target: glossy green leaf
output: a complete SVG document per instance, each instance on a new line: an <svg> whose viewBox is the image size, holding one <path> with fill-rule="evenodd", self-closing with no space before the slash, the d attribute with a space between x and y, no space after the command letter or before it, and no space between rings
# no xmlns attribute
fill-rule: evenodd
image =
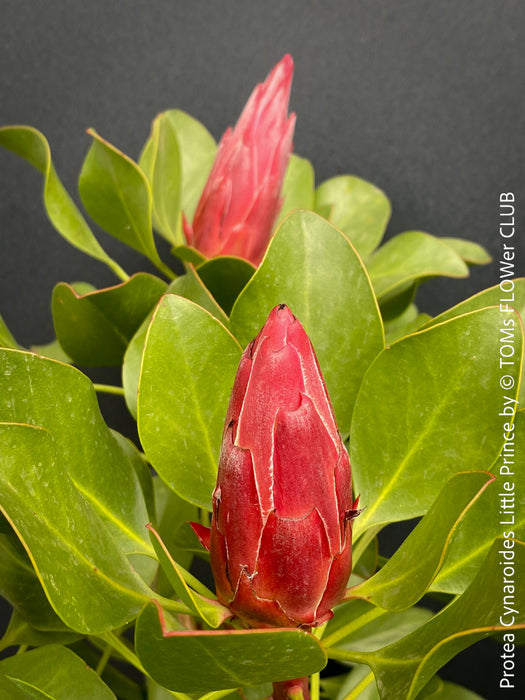
<svg viewBox="0 0 525 700"><path fill-rule="evenodd" d="M152 192L153 214L154 227L169 241L173 244L184 242L179 238L180 231L182 168L181 158L178 140L173 124L167 112L158 115L152 123L151 134L139 161L139 165L148 178Z"/></svg>
<svg viewBox="0 0 525 700"><path fill-rule="evenodd" d="M75 631L96 634L121 625L134 618L151 594L138 576L131 568L125 556L109 532L108 526L76 487L67 473L59 468L60 451L51 434L42 428L25 425L0 423L0 455L2 467L0 475L1 508L20 538L33 563L48 598L64 622Z"/></svg>
<svg viewBox="0 0 525 700"><path fill-rule="evenodd" d="M163 114L165 119L170 121L173 129L177 136L181 161L182 182L180 202L181 208L189 222L193 220L194 213L211 169L217 150L217 145L214 139L207 129L197 120L181 110L169 110Z"/></svg>
<svg viewBox="0 0 525 700"><path fill-rule="evenodd" d="M152 542L162 567L170 582L177 596L195 615L203 620L205 624L213 628L217 628L227 619L232 617L230 610L219 603L215 595L205 587L174 560L157 532L150 526L149 528ZM195 590L191 589L196 586Z"/></svg>
<svg viewBox="0 0 525 700"><path fill-rule="evenodd" d="M28 698L44 698L51 700L117 700L115 696L92 669L87 666L84 661L67 648L55 644L44 647L11 657L0 662L0 695L9 700L28 700Z"/></svg>
<svg viewBox="0 0 525 700"><path fill-rule="evenodd" d="M206 258L196 249L190 246L184 245L179 245L174 247L171 251L171 253L182 261L197 266L202 263L206 261Z"/></svg>
<svg viewBox="0 0 525 700"><path fill-rule="evenodd" d="M2 317L0 315L0 347L12 348L15 349L20 348L14 337L9 330Z"/></svg>
<svg viewBox="0 0 525 700"><path fill-rule="evenodd" d="M4 516L0 514L0 593L24 619L26 623L39 630L64 632L67 628L51 607L47 599L31 562L18 538Z"/></svg>
<svg viewBox="0 0 525 700"><path fill-rule="evenodd" d="M525 540L525 443L523 439L525 432L525 410L517 413L512 429L505 440L504 449L499 457L493 470L497 478L481 495L466 514L460 528L454 532L444 564L432 585L432 590L455 594L462 593L472 581L495 539L505 532L521 540ZM501 428L507 424L507 418L501 417Z"/></svg>
<svg viewBox="0 0 525 700"><path fill-rule="evenodd" d="M314 346L341 432L347 435L355 398L364 373L383 346L383 335L381 319L368 277L361 261L346 238L330 224L313 212L294 212L282 223L271 242L262 263L235 303L231 314L230 325L235 335L244 346L259 332L272 308L281 303L286 303L305 328Z"/></svg>
<svg viewBox="0 0 525 700"><path fill-rule="evenodd" d="M13 350L0 350L0 421L41 426L52 433L56 447L57 468L61 474L67 474L83 497L100 516L123 553L142 553L141 572L147 577L156 563L150 559L154 554L145 526L149 518L139 482L128 456L120 443L114 437L102 418L93 386L87 377L73 367L27 353Z"/></svg>
<svg viewBox="0 0 525 700"><path fill-rule="evenodd" d="M467 299L427 322L423 328L430 327L442 322L477 309L493 306L499 307L501 314L501 336L502 340L508 337L508 331L512 331L510 338L520 335L520 326L525 318L525 278L518 278L512 279L504 278L508 281L504 285L505 292L501 289L499 284L489 288ZM521 407L525 406L525 381L522 380L520 384L519 398ZM508 317L510 309L515 309L520 315L521 323L515 318L513 323ZM511 360L518 361L515 354L513 358L502 358L503 361Z"/></svg>
<svg viewBox="0 0 525 700"><path fill-rule="evenodd" d="M211 691L302 677L318 671L326 665L326 657L318 641L311 635L298 629L231 630L206 632L170 632L159 617L160 610L152 604L147 606L137 621L135 639L137 654L146 671L161 685L174 691L205 693Z"/></svg>
<svg viewBox="0 0 525 700"><path fill-rule="evenodd" d="M334 611L334 617L328 624L322 639L323 646L357 650L375 650L400 639L411 632L432 617L432 612L424 608L416 607L400 612L387 612L363 600L353 599L348 602L337 606Z"/></svg>
<svg viewBox="0 0 525 700"><path fill-rule="evenodd" d="M462 316L400 340L380 354L365 376L356 403L352 426L350 453L356 492L361 494L360 505L366 507L354 524L356 537L372 526L412 518L425 513L448 478L468 465L473 471L490 469L503 443L501 418L494 408L503 402L499 367L500 313L498 308L488 308ZM522 335L516 339L516 353L522 357ZM516 383L520 367L514 367ZM517 393L505 394L512 399Z"/></svg>
<svg viewBox="0 0 525 700"><path fill-rule="evenodd" d="M123 367L123 384L127 406L133 416L137 418L137 394L142 357L148 328L151 322L153 311L148 316L133 337L124 356ZM217 303L196 272L194 267L190 264L187 269L187 273L174 280L168 288L168 292L184 297L194 302L213 315L225 325L229 322L225 313Z"/></svg>
<svg viewBox="0 0 525 700"><path fill-rule="evenodd" d="M457 238L442 237L440 240L453 249L467 264L476 265L488 264L493 260L484 247L470 240Z"/></svg>
<svg viewBox="0 0 525 700"><path fill-rule="evenodd" d="M385 341L388 346L397 340L417 330L427 323L432 318L427 314L423 313L419 313L415 304L410 304L404 312L400 316L390 321L385 321L384 325L385 331Z"/></svg>
<svg viewBox="0 0 525 700"><path fill-rule="evenodd" d="M230 314L234 303L255 272L255 267L250 263L240 258L225 256L209 260L198 266L196 272L211 293L213 297L226 314Z"/></svg>
<svg viewBox="0 0 525 700"><path fill-rule="evenodd" d="M43 195L45 208L48 216L56 230L71 244L86 254L107 264L119 278L126 280L127 276L120 266L106 254L89 228L84 218L63 186L56 173L51 157L49 145L43 134L32 127L24 126L9 126L0 128L0 145L12 151L27 161L44 176L44 188Z"/></svg>
<svg viewBox="0 0 525 700"><path fill-rule="evenodd" d="M314 172L313 167L310 161L295 154L291 154L290 158L284 179L281 194L283 202L279 215L279 221L282 221L292 210L299 209L305 209L310 210L314 209L315 193Z"/></svg>
<svg viewBox="0 0 525 700"><path fill-rule="evenodd" d="M142 170L129 158L90 129L93 141L82 167L79 182L79 192L83 203L87 211L96 223L105 231L149 258L164 274L171 278L176 275L161 261L155 246L151 221L152 213L152 197L148 181Z"/></svg>
<svg viewBox="0 0 525 700"><path fill-rule="evenodd" d="M381 700L373 674L365 665L357 664L346 677L334 700ZM484 700L479 695L468 689L435 676L429 683L417 696L417 700Z"/></svg>
<svg viewBox="0 0 525 700"><path fill-rule="evenodd" d="M141 324L157 303L167 287L166 283L154 276L144 273L138 273L122 284L106 289L80 294L66 283L60 283L54 288L52 304L53 318L57 337L63 349L74 362L83 366L101 366L120 365L129 342Z"/></svg>
<svg viewBox="0 0 525 700"><path fill-rule="evenodd" d="M322 183L315 192L315 210L331 222L346 234L360 255L365 257L374 251L381 241L391 214L391 207L388 199L382 191L370 183L357 177L348 175L342 175L330 179Z"/></svg>
<svg viewBox="0 0 525 700"><path fill-rule="evenodd" d="M460 528L462 520L494 478L486 472L463 472L455 475L446 483L428 512L384 566L372 577L355 587L347 594L365 599L384 609L395 611L403 610L413 605L424 595L442 564L451 538L456 530Z"/></svg>
<svg viewBox="0 0 525 700"><path fill-rule="evenodd" d="M242 349L223 325L206 311L192 302L179 296L167 294L158 306L148 331L139 384L138 411L138 424L141 441L148 459L165 482L180 496L197 505L210 509L211 494L215 484L217 465L225 415L234 378Z"/></svg>
<svg viewBox="0 0 525 700"><path fill-rule="evenodd" d="M525 627L525 590L523 586L515 585L514 592L507 600L508 610L502 603L501 555L499 550L503 548L502 540L497 540L493 545L486 560L468 589L438 614L414 631L393 644L368 652L332 649L329 657L368 664L374 672L382 700L396 697L413 700L438 670L443 665L461 651L482 638L498 632L512 634ZM525 543L514 541L513 554L512 566L516 583L525 566Z"/></svg>
<svg viewBox="0 0 525 700"><path fill-rule="evenodd" d="M175 560L186 568L190 567L197 541L189 522L199 521L199 513L196 506L182 499L169 488L156 474L153 480L154 489L156 517L154 521L155 528L168 548Z"/></svg>
<svg viewBox="0 0 525 700"><path fill-rule="evenodd" d="M414 281L435 276L464 277L468 276L468 267L457 253L440 239L426 233L418 231L408 231L398 235L388 241L376 251L367 263L367 267L377 296L379 300L385 300Z"/></svg>
<svg viewBox="0 0 525 700"><path fill-rule="evenodd" d="M67 355L61 347L58 341L56 339L46 344L40 345L33 345L30 347L30 351L38 355L67 364L71 364L72 362L71 358Z"/></svg>
<svg viewBox="0 0 525 700"><path fill-rule="evenodd" d="M13 646L25 645L33 647L42 646L49 644L70 644L82 639L82 635L69 630L62 622L62 631L58 630L41 630L34 627L15 609L12 613L8 626L3 637L0 641L0 651ZM51 609L47 600L44 596L48 608ZM56 621L60 619L55 614Z"/></svg>
<svg viewBox="0 0 525 700"><path fill-rule="evenodd" d="M433 326L466 313L490 306L501 306L500 310L502 314L507 313L507 307L515 309L520 315L522 319L525 318L525 278L517 278L512 281L513 289L509 292L503 292L499 284L484 290L463 301L440 314L426 323L425 327Z"/></svg>

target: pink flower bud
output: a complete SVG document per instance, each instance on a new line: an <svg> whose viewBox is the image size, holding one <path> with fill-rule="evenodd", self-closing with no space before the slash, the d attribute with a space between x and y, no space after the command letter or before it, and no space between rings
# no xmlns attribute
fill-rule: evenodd
<svg viewBox="0 0 525 700"><path fill-rule="evenodd" d="M280 195L284 176L292 148L295 114L288 116L288 106L293 70L292 56L286 55L274 68L265 81L254 89L233 131L229 129L223 134L211 172L196 210L192 226L184 219L184 230L188 244L194 246L205 256L232 255L244 258L256 265L260 263L270 239L275 221L282 204Z"/></svg>
<svg viewBox="0 0 525 700"><path fill-rule="evenodd" d="M338 432L332 408L312 345L302 326L285 304L273 309L258 336L246 349L241 359L228 407L220 457L217 485L214 491L210 547L211 564L219 600L251 626L314 626L332 617L331 608L342 599L351 570L351 520L357 513L352 499L351 472L348 455Z"/></svg>

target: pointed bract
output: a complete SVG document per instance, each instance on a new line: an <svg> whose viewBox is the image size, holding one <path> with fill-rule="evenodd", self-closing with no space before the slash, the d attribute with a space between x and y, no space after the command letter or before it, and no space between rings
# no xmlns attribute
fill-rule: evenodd
<svg viewBox="0 0 525 700"><path fill-rule="evenodd" d="M351 522L355 515L349 458L338 432L333 412L312 345L302 326L284 304L274 309L257 337L243 353L230 399L220 457L217 485L214 492L210 550L212 568L219 600L250 626L315 626L331 618L331 608L342 600L351 569Z"/></svg>
<svg viewBox="0 0 525 700"><path fill-rule="evenodd" d="M239 256L258 266L268 245L276 218L282 205L281 189L290 154L296 115L287 116L293 69L292 56L286 55L274 68L265 81L254 89L234 129L228 129L222 137L213 166L196 210L192 225L184 218L184 230L188 244L196 248L206 257L224 255Z"/></svg>

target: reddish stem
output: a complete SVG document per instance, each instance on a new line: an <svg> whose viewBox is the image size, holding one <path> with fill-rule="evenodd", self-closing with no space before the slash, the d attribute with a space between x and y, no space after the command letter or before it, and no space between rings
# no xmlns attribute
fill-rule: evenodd
<svg viewBox="0 0 525 700"><path fill-rule="evenodd" d="M273 700L310 700L309 685L308 677L303 678L273 683Z"/></svg>

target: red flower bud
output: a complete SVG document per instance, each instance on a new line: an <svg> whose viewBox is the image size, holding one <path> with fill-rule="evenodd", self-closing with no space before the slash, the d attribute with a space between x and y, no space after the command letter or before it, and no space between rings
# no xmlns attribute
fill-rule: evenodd
<svg viewBox="0 0 525 700"><path fill-rule="evenodd" d="M234 384L227 413L219 464L217 485L214 491L210 548L212 568L219 600L251 626L312 626L321 624L332 616L331 608L342 599L351 570L351 520L356 514L352 497L351 472L348 455L340 437L325 386L312 345L302 326L285 305L280 305L271 312L265 325L243 354Z"/></svg>
<svg viewBox="0 0 525 700"><path fill-rule="evenodd" d="M282 204L280 192L292 145L295 115L288 116L288 106L293 70L292 56L286 55L274 68L265 81L254 89L233 131L229 128L222 137L216 158L194 216L193 227L184 219L184 229L187 242L207 257L230 255L242 257L258 265L262 259L272 233L272 229Z"/></svg>

